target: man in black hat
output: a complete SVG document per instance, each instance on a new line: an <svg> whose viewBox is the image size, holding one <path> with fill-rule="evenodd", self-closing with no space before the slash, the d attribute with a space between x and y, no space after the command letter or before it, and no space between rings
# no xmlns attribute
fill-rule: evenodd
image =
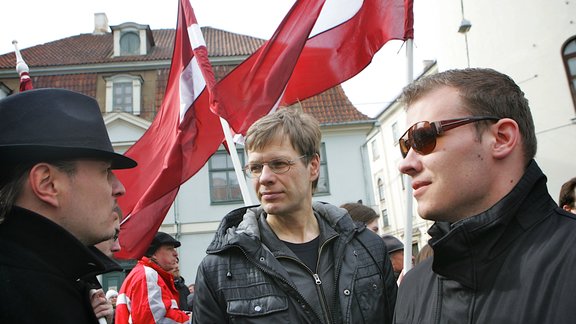
<svg viewBox="0 0 576 324"><path fill-rule="evenodd" d="M398 279L404 267L403 263L404 255L404 245L400 240L395 237L391 235L386 234L382 236L382 238L386 246L392 265L396 279Z"/></svg>
<svg viewBox="0 0 576 324"><path fill-rule="evenodd" d="M110 238L115 232L117 198L125 194L125 189L111 170L136 167L136 162L122 155L114 153L98 104L94 99L82 94L62 89L36 89L9 96L0 101L0 323L98 323L90 302L88 288L80 283L79 278L104 269L104 264L88 247Z"/></svg>
<svg viewBox="0 0 576 324"><path fill-rule="evenodd" d="M182 244L165 232L158 232L155 236L145 254L125 279L119 292L116 305L115 323L119 324L136 323L188 323L190 319L188 314L178 308L179 294L175 286L172 272L178 263L178 254L176 249Z"/></svg>

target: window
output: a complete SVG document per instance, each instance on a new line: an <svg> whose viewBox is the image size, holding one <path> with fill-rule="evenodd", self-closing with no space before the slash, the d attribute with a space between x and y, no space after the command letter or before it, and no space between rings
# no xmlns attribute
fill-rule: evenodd
<svg viewBox="0 0 576 324"><path fill-rule="evenodd" d="M398 145L398 144L400 137L398 126L398 123L396 122L394 122L391 127L392 134L393 138L393 141L394 145Z"/></svg>
<svg viewBox="0 0 576 324"><path fill-rule="evenodd" d="M380 177L377 181L378 191L380 201L383 202L385 201L385 197L384 192L385 194L384 184L381 178Z"/></svg>
<svg viewBox="0 0 576 324"><path fill-rule="evenodd" d="M377 160L380 156L379 148L376 140L373 140L371 143L372 156L372 160Z"/></svg>
<svg viewBox="0 0 576 324"><path fill-rule="evenodd" d="M569 84L570 89L575 109L576 109L576 36L568 40L564 45L562 49L562 54L565 67Z"/></svg>
<svg viewBox="0 0 576 324"><path fill-rule="evenodd" d="M139 35L135 32L124 32L120 38L120 55L140 55L140 39Z"/></svg>
<svg viewBox="0 0 576 324"><path fill-rule="evenodd" d="M389 222L387 209L383 209L381 212L382 220L382 224L383 228L386 228L390 226Z"/></svg>
<svg viewBox="0 0 576 324"><path fill-rule="evenodd" d="M143 81L142 77L122 74L123 75L116 75L111 77L105 78L106 84L106 112L118 112L131 113L135 115L140 115L141 109L141 89Z"/></svg>
<svg viewBox="0 0 576 324"><path fill-rule="evenodd" d="M330 193L329 186L328 170L327 163L326 151L325 147L325 143L322 142L320 152L320 173L316 190L315 195L325 195Z"/></svg>
<svg viewBox="0 0 576 324"><path fill-rule="evenodd" d="M232 161L227 151L223 150L216 152L209 160L210 193L211 203L236 203L244 201ZM237 150L241 165L244 165L244 149L239 149Z"/></svg>
<svg viewBox="0 0 576 324"><path fill-rule="evenodd" d="M113 84L113 110L116 111L132 113L133 109L133 101L132 99L133 95L132 82L117 82Z"/></svg>

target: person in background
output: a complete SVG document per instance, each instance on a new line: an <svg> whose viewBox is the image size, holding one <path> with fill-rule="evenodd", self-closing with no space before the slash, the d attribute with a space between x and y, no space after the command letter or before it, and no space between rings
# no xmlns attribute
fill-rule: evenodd
<svg viewBox="0 0 576 324"><path fill-rule="evenodd" d="M120 207L116 206L113 212L116 213L117 220L115 223L115 231L114 236L89 248L101 260L104 265L104 270L98 274L102 274L117 271L122 271L122 267L113 259L113 254L121 249L118 238L120 230L120 222L122 219L122 213ZM95 274L90 274L81 278L90 288L90 295L91 303L97 318L105 318L108 324L114 323L115 301L113 305L102 289L102 285Z"/></svg>
<svg viewBox="0 0 576 324"><path fill-rule="evenodd" d="M339 207L346 209L353 220L365 224L368 229L378 234L379 232L379 226L378 222L379 216L373 209L360 203L345 203Z"/></svg>
<svg viewBox="0 0 576 324"><path fill-rule="evenodd" d="M118 293L115 289L110 289L106 292L105 297L108 303L112 306L114 311L115 312ZM114 312L110 318L106 317L106 320L107 324L114 324L115 322L114 318L115 316Z"/></svg>
<svg viewBox="0 0 576 324"><path fill-rule="evenodd" d="M189 291L189 295L187 297L187 303L190 309L190 311L193 311L193 302L195 291L195 284L193 283L188 286Z"/></svg>
<svg viewBox="0 0 576 324"><path fill-rule="evenodd" d="M402 242L394 236L390 235L383 235L382 238L384 241L387 248L388 254L391 260L394 273L396 279L398 280L404 268L404 246Z"/></svg>
<svg viewBox="0 0 576 324"><path fill-rule="evenodd" d="M85 276L101 273L106 269L101 259L88 248L113 236L118 215L113 212L119 197L125 194L125 188L111 170L136 167L136 161L114 152L97 101L90 97L67 89L33 89L0 99L0 323L98 323L90 298L90 288L79 280Z"/></svg>
<svg viewBox="0 0 576 324"><path fill-rule="evenodd" d="M224 217L198 269L195 285L194 306L192 317L193 323L313 323L317 324L340 323L391 323L397 288L384 243L378 235L352 221L346 210L329 204L311 201L319 179L321 134L319 124L314 118L295 109L283 108L256 121L249 129L246 136L246 150L249 161L244 170L250 178L261 205L241 208L233 211Z"/></svg>
<svg viewBox="0 0 576 324"><path fill-rule="evenodd" d="M177 264L178 256L177 249L182 244L165 232L158 232L155 236L145 254L128 275L121 286L117 300L115 319L115 323L119 324L138 323L189 323L190 317L178 307L178 292L174 284L174 278L172 274Z"/></svg>
<svg viewBox="0 0 576 324"><path fill-rule="evenodd" d="M562 185L559 196L559 206L563 209L576 215L576 177L569 180Z"/></svg>
<svg viewBox="0 0 576 324"><path fill-rule="evenodd" d="M188 302L188 296L190 295L190 291L188 287L185 282L185 279L180 275L179 262L178 258L176 264L171 272L174 277L174 283L177 290L179 294L179 299L178 304L180 309L184 311L191 311L191 308Z"/></svg>
<svg viewBox="0 0 576 324"><path fill-rule="evenodd" d="M518 85L509 77L492 69L470 68L458 70L449 70L421 78L404 89L401 100L406 106L407 130L398 141L403 159L398 164L400 172L410 176L419 216L434 223L428 232L434 255L407 272L399 288L395 312L395 323L573 323L576 316L576 279L573 272L576 267L576 218L562 211L547 192L546 177L534 159L537 148L535 129L528 102Z"/></svg>
<svg viewBox="0 0 576 324"><path fill-rule="evenodd" d="M415 258L415 265L419 264L433 255L433 251L429 244L427 244L423 246L418 253Z"/></svg>

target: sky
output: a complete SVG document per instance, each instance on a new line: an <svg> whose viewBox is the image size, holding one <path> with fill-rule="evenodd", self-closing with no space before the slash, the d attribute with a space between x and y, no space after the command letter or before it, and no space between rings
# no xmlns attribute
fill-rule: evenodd
<svg viewBox="0 0 576 324"><path fill-rule="evenodd" d="M150 25L150 29L176 28L178 0L95 0L91 1L73 0L29 0L25 2L13 1L5 3L0 13L0 55L14 51L13 40L17 40L20 50L33 46L80 34L91 33L94 29L94 14L104 12L107 16L109 25L113 26L128 22ZM267 39L271 36L293 4L293 0L190 0L199 24L232 32ZM405 48L402 42L390 41L375 56L372 63L363 71L342 85L346 94L358 110L373 118L384 109L399 93L407 81L407 73ZM430 51L415 47L414 62L420 62L425 59L435 59ZM415 0L416 39L418 34L418 0ZM413 64L416 76L421 70L421 63ZM22 3L26 3L25 7L17 7Z"/></svg>

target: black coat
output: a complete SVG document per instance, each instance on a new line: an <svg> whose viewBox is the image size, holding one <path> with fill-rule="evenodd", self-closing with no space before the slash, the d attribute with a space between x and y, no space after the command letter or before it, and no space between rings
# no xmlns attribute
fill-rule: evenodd
<svg viewBox="0 0 576 324"><path fill-rule="evenodd" d="M517 186L498 203L485 212L453 224L435 223L428 233L432 236L430 243L434 251L434 255L407 273L399 289L395 315L395 323L459 324L488 323L550 323L559 324L576 322L576 216L560 209L547 192L545 177L533 160Z"/></svg>
<svg viewBox="0 0 576 324"><path fill-rule="evenodd" d="M17 323L22 324L31 323L98 323L89 300L89 286L79 278L100 273L106 269L103 262L77 239L61 227L44 217L16 206L0 226L0 323Z"/></svg>

